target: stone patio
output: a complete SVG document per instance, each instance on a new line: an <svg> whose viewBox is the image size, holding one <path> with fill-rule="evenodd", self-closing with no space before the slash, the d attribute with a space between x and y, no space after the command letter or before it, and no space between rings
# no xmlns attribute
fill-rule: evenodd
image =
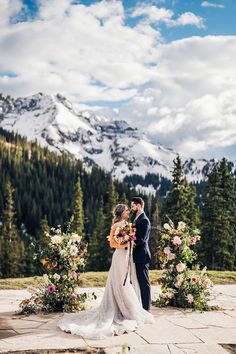
<svg viewBox="0 0 236 354"><path fill-rule="evenodd" d="M137 331L131 333L113 337L107 340L96 341L83 339L83 338L62 332L56 325L58 318L63 315L58 313L47 315L40 315L20 316L15 313L18 309L18 305L21 299L30 295L26 290L0 290L0 353L9 353L15 351L26 353L27 350L31 350L31 354L40 349L54 349L55 354L59 350L68 349L68 353L77 350L83 350L94 348L105 348L107 353L127 353L148 354L171 353L176 354L187 353L212 354L229 353L220 344L236 344L236 285L215 285L212 292L212 298L210 304L222 306L223 310L199 313L187 310L172 308L158 308L152 307L152 312L156 319L156 323L152 325L145 325ZM97 300L90 304L95 307L100 301L103 294L104 288L82 289L97 294ZM152 298L156 297L160 290L159 286L152 286Z"/></svg>

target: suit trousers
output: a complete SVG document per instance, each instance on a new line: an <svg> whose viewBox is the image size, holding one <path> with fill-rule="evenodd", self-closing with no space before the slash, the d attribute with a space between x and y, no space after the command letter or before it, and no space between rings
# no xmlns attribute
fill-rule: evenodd
<svg viewBox="0 0 236 354"><path fill-rule="evenodd" d="M149 309L150 311L151 301L151 289L150 285L148 271L149 273L149 264L141 263L135 263L136 268L137 278L139 283L141 294L142 304L144 309L148 311Z"/></svg>

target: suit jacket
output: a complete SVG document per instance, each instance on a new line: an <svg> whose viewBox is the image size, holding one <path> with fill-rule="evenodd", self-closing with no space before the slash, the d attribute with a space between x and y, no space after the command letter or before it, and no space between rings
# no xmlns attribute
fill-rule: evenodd
<svg viewBox="0 0 236 354"><path fill-rule="evenodd" d="M151 255L148 243L151 229L151 225L149 220L145 213L142 213L136 220L134 223L136 227L136 239L135 244L136 244L133 250L133 257L134 263L149 263L150 259L151 259Z"/></svg>

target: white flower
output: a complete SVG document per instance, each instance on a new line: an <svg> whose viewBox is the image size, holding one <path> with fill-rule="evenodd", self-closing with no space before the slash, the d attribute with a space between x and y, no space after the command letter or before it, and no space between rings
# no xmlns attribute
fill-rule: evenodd
<svg viewBox="0 0 236 354"><path fill-rule="evenodd" d="M128 241L129 239L129 235L125 235L124 237L124 241Z"/></svg>
<svg viewBox="0 0 236 354"><path fill-rule="evenodd" d="M78 252L78 248L74 245L73 244L70 248L70 253L72 256L76 256Z"/></svg>
<svg viewBox="0 0 236 354"><path fill-rule="evenodd" d="M164 253L167 254L167 255L171 253L170 247L168 246L164 248Z"/></svg>
<svg viewBox="0 0 236 354"><path fill-rule="evenodd" d="M67 280L67 275L64 275L62 276L63 280Z"/></svg>
<svg viewBox="0 0 236 354"><path fill-rule="evenodd" d="M73 233L72 232L71 237L73 242L80 242L81 240L81 236L77 235L79 234Z"/></svg>
<svg viewBox="0 0 236 354"><path fill-rule="evenodd" d="M173 298L174 294L170 291L168 291L167 290L166 295L169 299Z"/></svg>
<svg viewBox="0 0 236 354"><path fill-rule="evenodd" d="M56 281L60 280L60 275L56 273L53 275L53 277Z"/></svg>
<svg viewBox="0 0 236 354"><path fill-rule="evenodd" d="M49 278L47 274L44 274L43 277L45 284L46 285L48 285L50 283Z"/></svg>
<svg viewBox="0 0 236 354"><path fill-rule="evenodd" d="M63 250L60 250L60 255L63 257L67 255L67 251L65 249L61 249Z"/></svg>
<svg viewBox="0 0 236 354"><path fill-rule="evenodd" d="M201 276L203 276L204 272L205 273L207 269L206 265L202 270L201 272Z"/></svg>
<svg viewBox="0 0 236 354"><path fill-rule="evenodd" d="M117 227L114 234L116 237L120 232L121 228L119 227Z"/></svg>
<svg viewBox="0 0 236 354"><path fill-rule="evenodd" d="M172 229L170 225L167 223L166 223L163 225L164 229L165 229L169 231Z"/></svg>
<svg viewBox="0 0 236 354"><path fill-rule="evenodd" d="M177 271L180 272L184 271L184 270L186 267L187 266L183 263L181 262L177 264L176 267Z"/></svg>
<svg viewBox="0 0 236 354"><path fill-rule="evenodd" d="M175 283L175 287L179 288L181 284L181 283L182 282L178 281L176 282Z"/></svg>
<svg viewBox="0 0 236 354"><path fill-rule="evenodd" d="M188 294L186 297L188 302L191 303L192 303L194 299L193 300L193 295L192 294Z"/></svg>
<svg viewBox="0 0 236 354"><path fill-rule="evenodd" d="M84 258L80 258L80 265L83 266L85 265L85 259Z"/></svg>
<svg viewBox="0 0 236 354"><path fill-rule="evenodd" d="M209 278L205 278L203 282L203 286L204 288L208 288L212 286L212 283L210 279Z"/></svg>
<svg viewBox="0 0 236 354"><path fill-rule="evenodd" d="M52 244L59 244L63 242L61 241L63 241L61 236L56 235L52 237L51 240Z"/></svg>
<svg viewBox="0 0 236 354"><path fill-rule="evenodd" d="M168 255L168 260L172 260L176 258L174 257L176 257L174 253L170 252Z"/></svg>
<svg viewBox="0 0 236 354"><path fill-rule="evenodd" d="M184 231L186 227L186 223L185 223L181 221L177 223L179 224L178 225L177 230L180 231Z"/></svg>

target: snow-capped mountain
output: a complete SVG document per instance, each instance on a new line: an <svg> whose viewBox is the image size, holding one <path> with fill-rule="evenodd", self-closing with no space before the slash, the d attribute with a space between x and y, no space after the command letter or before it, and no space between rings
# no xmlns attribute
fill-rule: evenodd
<svg viewBox="0 0 236 354"><path fill-rule="evenodd" d="M144 176L148 173L158 173L170 179L174 159L177 155L177 153L160 145L151 143L143 133L132 127L124 121L111 121L107 117L101 116L88 112L80 112L64 97L59 94L55 95L47 95L39 93L30 97L13 99L10 96L4 97L0 94L0 126L7 130L16 132L26 137L30 140L37 140L40 145L47 146L52 150L60 152L65 151L69 152L77 158L83 160L86 167L90 167L95 164L110 172L119 179L123 179L125 176L135 174ZM184 171L189 181L203 180L213 161L188 159L184 160L182 156L184 163Z"/></svg>

